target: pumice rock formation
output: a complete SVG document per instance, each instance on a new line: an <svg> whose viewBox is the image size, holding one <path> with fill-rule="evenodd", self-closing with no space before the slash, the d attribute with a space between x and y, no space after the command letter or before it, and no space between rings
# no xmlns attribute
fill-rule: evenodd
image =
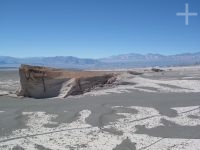
<svg viewBox="0 0 200 150"><path fill-rule="evenodd" d="M82 94L98 87L101 87L114 83L117 77L116 73L97 71L70 71L38 66L22 65L19 69L20 83L20 88L17 93L18 96L22 96L36 98L38 98L62 97L63 98L72 95L77 95Z"/></svg>

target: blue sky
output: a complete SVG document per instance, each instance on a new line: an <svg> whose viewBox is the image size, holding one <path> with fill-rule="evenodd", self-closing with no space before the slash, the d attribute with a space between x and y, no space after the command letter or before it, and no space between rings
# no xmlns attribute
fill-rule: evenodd
<svg viewBox="0 0 200 150"><path fill-rule="evenodd" d="M0 55L7 56L21 57L48 56L73 56L85 58L99 58L113 55L129 53L139 53L143 54L150 53L158 53L168 55L189 52L191 53L200 51L200 0L22 0L0 0ZM188 26L185 25L185 17L176 17L176 12L185 12L185 3L189 3L189 11L198 13L198 17L190 17Z"/></svg>

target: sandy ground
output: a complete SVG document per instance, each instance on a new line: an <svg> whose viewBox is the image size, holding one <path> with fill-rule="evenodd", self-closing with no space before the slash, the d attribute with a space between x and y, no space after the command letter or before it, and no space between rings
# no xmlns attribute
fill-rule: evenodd
<svg viewBox="0 0 200 150"><path fill-rule="evenodd" d="M200 150L200 85L199 81L200 77L200 68L189 69L185 68L162 73L146 73L141 75L128 78L134 84L130 85L124 85L110 89L90 92L82 96L71 97L64 99L57 98L45 99L17 98L9 94L19 86L19 79L16 71L0 71L0 91L9 93L0 97L0 149L5 150L10 149L17 150L30 149L39 150L53 150L57 149L62 150L70 149L99 150L185 150Z"/></svg>

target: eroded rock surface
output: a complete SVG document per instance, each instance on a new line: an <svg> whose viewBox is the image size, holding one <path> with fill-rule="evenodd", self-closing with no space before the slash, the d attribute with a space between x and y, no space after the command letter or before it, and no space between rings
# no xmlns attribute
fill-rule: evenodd
<svg viewBox="0 0 200 150"><path fill-rule="evenodd" d="M18 96L22 96L36 98L62 97L66 97L72 95L77 95L82 94L98 87L102 87L106 85L112 84L116 80L117 74L115 73L99 71L69 71L58 69L43 67L37 66L21 65L20 69L19 67L19 71L20 81L21 87L17 93Z"/></svg>

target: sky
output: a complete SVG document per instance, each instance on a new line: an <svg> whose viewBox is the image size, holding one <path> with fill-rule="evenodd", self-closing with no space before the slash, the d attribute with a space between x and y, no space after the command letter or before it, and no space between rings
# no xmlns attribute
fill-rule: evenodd
<svg viewBox="0 0 200 150"><path fill-rule="evenodd" d="M200 52L200 0L0 0L0 56L24 57L57 56L73 56L83 58L100 58L114 55L132 53L138 53L142 54L155 53L170 55L181 53L191 53ZM189 17L189 25L185 25L185 17L175 15L179 12L185 12L185 5L187 2L189 6L189 12L197 12L198 16Z"/></svg>

